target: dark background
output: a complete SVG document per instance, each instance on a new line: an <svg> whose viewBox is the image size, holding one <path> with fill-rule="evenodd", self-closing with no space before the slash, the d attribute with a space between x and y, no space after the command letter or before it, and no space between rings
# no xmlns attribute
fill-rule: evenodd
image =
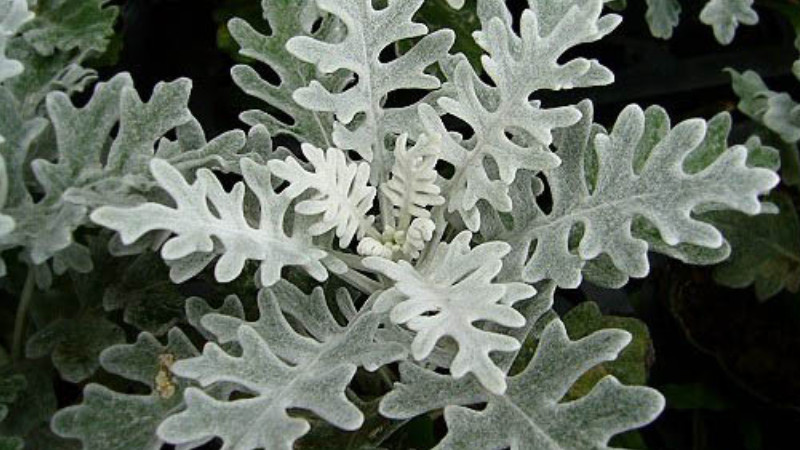
<svg viewBox="0 0 800 450"><path fill-rule="evenodd" d="M645 281L635 281L621 291L610 291L587 285L576 291L560 291L556 307L562 312L587 299L597 301L605 312L639 317L649 325L654 345L649 384L663 392L668 400L667 411L654 423L641 431L648 449L702 450L706 449L745 450L797 448L796 433L800 426L800 298L786 292L764 303L757 302L751 289L733 290L717 286L711 278L709 269L684 266L677 262L654 257L652 275ZM664 106L676 122L689 117L709 118L721 110L731 111L734 117L733 142L742 143L752 129L745 117L735 111L736 102L725 67L757 70L774 90L792 92L797 99L799 84L788 71L798 54L793 45L794 33L787 20L769 9L759 7L760 25L739 27L733 44L723 47L714 40L711 29L696 19L704 1L685 1L680 25L669 42L651 37L644 19L644 1L630 0L621 27L602 42L577 49L581 56L595 57L613 70L618 80L611 87L542 94L545 105L573 103L587 97L595 100L596 120L609 127L620 110L629 103ZM118 27L122 45L116 62L100 68L101 80L119 71L130 71L142 96L146 98L156 82L185 76L194 81L191 108L210 135L244 125L236 119L239 112L257 105L240 93L228 74L234 58L218 48L219 8L227 2L220 0L139 0L114 2L123 7ZM398 446L426 446L427 432L416 433L412 426Z"/></svg>

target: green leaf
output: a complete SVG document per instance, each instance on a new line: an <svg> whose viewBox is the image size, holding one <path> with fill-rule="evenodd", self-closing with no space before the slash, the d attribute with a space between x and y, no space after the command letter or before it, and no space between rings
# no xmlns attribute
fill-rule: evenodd
<svg viewBox="0 0 800 450"><path fill-rule="evenodd" d="M15 365L14 367L8 366L0 368L0 380L10 380L16 393L12 402L4 404L8 414L0 424L0 436L13 436L29 442L36 440L38 436L46 432L46 425L50 418L57 408L57 401L53 386L54 374L48 363L25 361ZM24 378L24 383L20 383L18 377ZM26 448L35 448L26 444Z"/></svg>
<svg viewBox="0 0 800 450"><path fill-rule="evenodd" d="M9 134L0 127L0 133L6 134L12 159L7 161L11 173L9 201L5 213L14 218L18 226L1 242L3 247L24 246L26 258L34 264L42 264L60 254L66 261L70 261L70 247L74 245L73 233L87 222L89 212L99 205L120 205L141 203L156 186L148 171L148 163L155 157L165 158L181 170L190 172L198 167L209 166L230 170L238 167L239 153L247 142L244 133L237 130L228 132L207 143L201 128L188 110L188 103L191 81L184 79L156 85L150 101L144 103L133 88L130 76L123 72L107 82L98 84L92 97L84 107L75 107L65 92L52 92L47 97L47 111L53 126L58 158L54 161L39 159L32 162L34 176L44 191L44 198L34 203L24 187L22 178L27 147L44 125L40 119L24 122L11 111L7 115L0 111L0 116L9 116L13 119L9 125L20 127ZM171 130L177 131L177 141L170 140L163 136ZM118 126L118 131L113 139L108 138Z"/></svg>
<svg viewBox="0 0 800 450"><path fill-rule="evenodd" d="M99 357L103 349L125 341L125 333L118 325L106 318L102 307L103 293L106 287L106 278L97 273L88 275L72 273L67 288L60 292L52 290L47 293L38 292L31 311L38 326L37 330L28 338L25 351L28 358L35 359L50 356L55 367L64 380L75 383L80 382L92 376L100 366ZM105 240L96 239L90 242L95 255L100 254L105 246ZM99 264L103 264L103 258L95 257Z"/></svg>
<svg viewBox="0 0 800 450"><path fill-rule="evenodd" d="M776 193L768 199L778 207L778 214L765 214L753 217L733 212L711 212L706 215L709 221L722 231L732 248L731 258L714 269L715 280L728 287L741 288L754 284L757 297L763 301L788 288L792 292L800 291L800 219L791 197L782 193Z"/></svg>
<svg viewBox="0 0 800 450"><path fill-rule="evenodd" d="M104 52L109 42L109 37L113 32L113 26L118 13L118 6L105 6L110 0L38 0L36 8L36 16L23 35L26 41L35 47L37 51L46 56L52 55L56 49L66 52L76 49L81 52L95 51L100 53Z"/></svg>
<svg viewBox="0 0 800 450"><path fill-rule="evenodd" d="M123 320L140 330L149 332L157 336L163 335L183 318L185 298L180 292L178 286L168 278L169 269L158 255L152 252L147 252L132 258L127 258L116 264L113 276L103 294L103 307L107 311L123 310Z"/></svg>
<svg viewBox="0 0 800 450"><path fill-rule="evenodd" d="M681 11L681 6L678 0L647 0L647 10L645 16L652 35L658 38L665 39L669 39L672 37L674 28L678 25Z"/></svg>
<svg viewBox="0 0 800 450"><path fill-rule="evenodd" d="M75 383L81 382L92 375L99 368L98 357L101 351L113 345L124 341L124 332L120 327L102 317L90 316L76 319L59 320L38 331L26 343L26 357L34 359L52 355L52 362L64 380Z"/></svg>
<svg viewBox="0 0 800 450"><path fill-rule="evenodd" d="M101 362L106 371L148 386L149 393L142 395L115 392L99 384L90 384L85 389L82 403L62 409L52 419L52 430L63 438L80 439L83 450L155 450L161 448L163 443L156 435L156 429L163 420L184 407L182 395L189 382L174 377L169 370L174 361L195 356L199 353L185 335L175 327L169 332L167 345L162 344L149 333L141 333L134 344L118 345L107 349L101 355Z"/></svg>
<svg viewBox="0 0 800 450"><path fill-rule="evenodd" d="M646 385L649 367L652 363L653 353L653 346L647 325L643 322L635 318L610 316L604 316L595 302L584 302L570 310L565 316L563 320L571 339L579 339L599 330L609 328L627 330L633 337L631 342L620 354L615 360L604 363L593 368L580 377L570 389L566 397L571 400L580 398L588 394L595 385L606 375L612 375L626 385Z"/></svg>

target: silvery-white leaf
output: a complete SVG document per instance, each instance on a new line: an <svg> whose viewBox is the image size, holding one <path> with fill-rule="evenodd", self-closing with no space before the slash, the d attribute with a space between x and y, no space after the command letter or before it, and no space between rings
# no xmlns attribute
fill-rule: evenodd
<svg viewBox="0 0 800 450"><path fill-rule="evenodd" d="M752 7L754 0L709 0L701 12L700 17L701 22L705 24L713 27L715 37L717 41L724 45L730 44L733 40L737 28L740 23L744 25L754 25L758 23L759 19L758 15Z"/></svg>
<svg viewBox="0 0 800 450"><path fill-rule="evenodd" d="M455 340L459 348L450 367L450 371L456 379L472 372L488 390L500 394L506 390L505 373L490 359L490 353L516 351L521 343L510 336L488 332L476 325L479 320L514 328L525 325L526 320L512 305L535 294L535 289L523 283L499 283L492 281L501 270L503 257L511 250L505 242L487 242L470 249L471 233L466 231L456 236L452 242L439 244L428 263L420 267L414 267L406 261L395 262L379 257L369 257L364 260L365 267L379 272L391 279L395 284L377 299L374 308L380 311L390 310L390 318L394 324L403 324L416 333L410 349L415 360L422 360L430 355L438 341L446 336Z"/></svg>
<svg viewBox="0 0 800 450"><path fill-rule="evenodd" d="M0 83L21 73L25 67L18 61L10 59L6 56L6 50L9 40L19 31L23 24L31 20L34 16L33 12L28 10L27 0L0 0Z"/></svg>
<svg viewBox="0 0 800 450"><path fill-rule="evenodd" d="M207 344L201 356L177 362L172 370L179 376L195 380L202 386L209 386L219 382L233 383L249 394L244 398L228 401L217 400L196 388L190 388L185 392L186 410L169 418L159 427L158 435L169 443L182 444L219 436L225 450L250 450L260 448L280 450L292 450L294 442L310 430L308 420L288 414L289 409L307 409L336 427L346 430L357 430L364 421L363 413L345 396L345 390L360 365L372 371L405 355L402 347L396 344L375 342L375 335L379 322L379 315L369 312L361 315L346 326L339 325L333 317L319 288L309 297L287 282L279 282L273 287L262 290L258 298L260 317L256 322L245 322L239 318L212 314L204 317L204 326L220 336L221 341L232 340L241 346L241 356L230 355L215 343ZM287 314L298 320L303 329L301 333L293 328L286 319Z"/></svg>
<svg viewBox="0 0 800 450"><path fill-rule="evenodd" d="M708 124L702 119L690 119L671 128L666 112L656 107L643 111L633 104L622 111L612 131L592 130L590 102L581 106L585 119L564 133L557 153L563 161L560 167L543 172L553 195L553 206L550 212L531 212L527 222L517 221L507 237L515 251L526 254L533 240L536 246L526 264L523 277L530 282L551 279L563 287L576 287L582 279L581 271L586 262L605 254L625 276L643 277L649 272L647 240L634 236L632 230L635 218L642 217L657 229L663 242L670 246L686 244L714 249L722 246L724 241L721 233L711 225L692 216L709 205L743 212L752 215L762 212L762 204L759 198L778 183L779 177L771 170L747 165L749 151L745 146L724 147L708 146ZM574 232L580 237L576 244L570 242Z"/></svg>
<svg viewBox="0 0 800 450"><path fill-rule="evenodd" d="M466 449L485 450L505 448L524 450L610 449L607 444L613 435L646 425L664 409L664 398L652 388L623 386L612 376L605 376L585 397L569 402L560 402L578 377L598 364L615 359L631 339L630 333L622 330L601 330L577 341L570 340L561 320L554 320L543 329L534 357L522 372L508 379L508 389L502 394L495 394L485 389L473 378L454 379L407 363L401 365L402 381L381 401L380 412L389 418L406 419L443 407L448 433L435 449ZM479 411L465 406L486 403Z"/></svg>
<svg viewBox="0 0 800 450"><path fill-rule="evenodd" d="M602 15L603 0L533 1L530 8L523 11L520 21L520 35L515 34L511 22L502 18L510 15L502 4L494 8L501 15L483 14L482 30L475 33L476 41L487 53L482 60L485 71L496 87L491 87L481 80L466 60L460 61L454 71L451 88L454 92L439 99L438 103L442 110L465 121L474 132L474 137L465 143L447 131L437 112L426 105L420 105L421 120L428 133L442 135L442 159L456 167L444 190L448 211L459 213L467 227L474 231L480 228L480 215L476 205L479 200L485 200L495 209L508 212L513 208L507 189L521 169L536 171L558 167L560 159L549 150L553 130L572 125L580 119L580 113L573 107L542 108L540 102L529 100L530 96L541 90L556 90L603 85L613 82L613 74L597 61L578 58L561 62L562 55L574 46L596 41L611 32L620 22L620 17L614 14ZM486 167L490 160L497 168L497 176L491 176Z"/></svg>
<svg viewBox="0 0 800 450"><path fill-rule="evenodd" d="M293 199L285 193L274 193L269 168L244 157L241 162L241 169L246 183L259 202L259 217L253 226L245 216L245 183L238 182L230 192L226 192L217 178L207 168L197 171L195 182L189 184L175 168L164 160L153 159L149 167L158 184L175 200L175 208L151 202L128 208L107 206L95 210L90 217L94 222L120 232L123 243L130 244L149 232L156 230L168 230L175 235L164 243L161 253L165 260L178 260L196 253L213 252L215 239L222 244L221 256L215 267L215 276L219 282L229 282L241 274L247 260L260 261L259 280L266 287L280 280L281 268L292 265L300 266L318 280L325 280L328 274L321 262L327 253L315 247L301 235L287 235L284 226L285 215Z"/></svg>

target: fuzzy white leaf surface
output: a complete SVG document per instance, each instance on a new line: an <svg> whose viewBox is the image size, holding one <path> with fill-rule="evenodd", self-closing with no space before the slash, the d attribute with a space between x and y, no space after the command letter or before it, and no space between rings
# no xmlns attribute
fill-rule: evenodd
<svg viewBox="0 0 800 450"><path fill-rule="evenodd" d="M754 0L710 0L705 6L701 12L700 17L701 22L712 27L717 41L724 45L730 44L734 38L736 30L739 24L748 25L754 25L758 23L759 19L758 15L752 7Z"/></svg>
<svg viewBox="0 0 800 450"><path fill-rule="evenodd" d="M399 228L404 229L408 226L412 218L430 218L430 213L427 208L444 204L446 200L440 195L441 189L436 183L439 177L435 167L440 153L441 141L440 135L421 135L413 147L409 149L407 144L408 136L404 134L398 137L395 147L394 154L395 159L390 180L381 185L381 191L389 200L394 208L393 213L399 221Z"/></svg>
<svg viewBox="0 0 800 450"><path fill-rule="evenodd" d="M331 91L317 81L311 81L307 87L296 90L293 97L297 103L313 111L332 112L336 117L333 134L334 144L341 149L355 151L366 160L372 162L372 180L376 182L384 181L391 166L391 157L384 145L384 138L396 120L392 118L407 108L387 108L382 105L388 93L402 89L419 89L430 90L440 87L439 79L424 70L445 57L454 40L454 33L450 30L442 30L428 34L427 26L411 21L424 0L389 0L385 8L375 9L371 0L317 0L319 9L335 16L343 22L348 33L340 42L327 42L307 36L295 37L288 41L287 49L299 59L314 64L324 75L340 70L350 71L359 77L355 85L343 91ZM423 36L411 49L389 62L380 62L379 55L385 48L401 40Z"/></svg>
<svg viewBox="0 0 800 450"><path fill-rule="evenodd" d="M19 61L8 58L5 54L9 40L20 30L23 25L34 17L34 13L28 10L28 4L27 0L0 0L0 83L10 78L20 74L24 69L23 65Z"/></svg>
<svg viewBox="0 0 800 450"><path fill-rule="evenodd" d="M571 341L561 320L553 320L542 332L535 355L524 371L508 379L508 388L502 395L488 392L472 379L457 380L407 363L401 366L402 382L382 400L380 410L383 415L397 419L407 419L435 409L443 408L448 429L447 436L434 448L438 450L492 450L510 448L514 450L564 450L587 449L611 450L607 443L614 435L643 426L655 419L665 406L664 397L649 387L623 386L612 376L606 376L585 396L574 401L562 402L563 398L575 381L586 372L602 362L614 360L631 339L629 332L613 329L601 330L577 341ZM486 403L484 408L477 410L465 406Z"/></svg>
<svg viewBox="0 0 800 450"><path fill-rule="evenodd" d="M280 280L282 268L286 266L300 266L319 281L327 279L327 271L321 261L327 255L324 251L314 247L304 238L301 230L289 237L284 230L284 216L293 199L288 194L275 194L271 184L271 175L268 168L245 158L240 163L246 184L257 198L260 206L259 217L252 226L244 213L245 183L238 182L230 192L226 192L219 181L210 171L203 169L197 171L197 179L190 185L177 170L164 160L154 159L150 165L153 177L175 202L176 208L150 202L130 208L116 207L100 207L90 216L94 222L119 232L123 243L131 244L146 233L156 230L164 230L175 234L162 246L161 253L165 260L177 260L188 257L196 253L207 254L215 250L215 239L222 243L221 257L215 266L215 276L219 282L231 281L241 274L246 260L260 261L260 282L267 287Z"/></svg>
<svg viewBox="0 0 800 450"><path fill-rule="evenodd" d="M376 189L369 185L369 164L365 162L349 162L343 151L337 148L330 148L324 151L310 144L302 144L303 154L313 168L313 172L308 171L292 156L283 161L277 160L269 161L269 167L276 176L285 180L290 184L282 194L295 199L307 191L312 191L312 198L300 201L294 209L301 214L311 216L321 215L307 230L312 235L320 235L334 229L341 247L347 247L354 237L362 238L371 229L375 218L368 214L376 194Z"/></svg>
<svg viewBox="0 0 800 450"><path fill-rule="evenodd" d="M227 24L232 38L241 46L239 54L255 60L253 65L267 65L280 79L274 83L263 78L255 68L245 64L236 65L231 70L232 79L244 92L291 117L290 123L260 109L250 109L240 114L240 120L252 126L263 124L273 135L288 134L304 142L327 147L332 145L333 114L306 109L293 100L292 95L294 91L307 85L309 80L313 79L332 90L341 89L349 79L348 74L336 74L324 75L317 73L314 66L292 56L286 48L287 42L294 37L311 34L311 29L315 19L320 18L319 30L315 33L317 38L336 39L341 33L341 27L328 17L320 17L314 0L271 1L260 1L263 12L263 17L269 25L270 35L264 35L243 19L233 18Z"/></svg>
<svg viewBox="0 0 800 450"><path fill-rule="evenodd" d="M458 343L459 349L450 367L452 375L458 378L472 372L488 390L499 394L506 390L505 374L490 358L490 352L510 352L520 348L520 342L509 336L485 331L475 324L479 321L486 321L509 327L521 327L526 323L525 319L512 305L535 294L535 289L523 283L501 283L493 281L502 268L502 259L511 249L505 242L487 242L470 249L471 233L466 231L456 236L452 242L439 244L430 262L422 267L415 267L405 261L393 262L383 258L369 257L363 262L366 267L381 273L394 281L394 286L382 294L375 303L376 310L391 310L390 317L394 324L403 324L416 333L411 348L413 357L420 361L429 356L440 339L448 335Z"/></svg>
<svg viewBox="0 0 800 450"><path fill-rule="evenodd" d="M214 343L207 344L201 356L177 362L172 370L180 376L194 380L204 387L223 382L234 384L253 395L229 401L218 400L195 388L186 389L186 410L169 418L159 427L158 435L169 443L179 444L200 442L216 436L223 440L223 450L252 450L257 449L292 450L296 441L310 430L309 420L289 414L290 409L308 410L341 430L356 430L364 423L364 414L345 396L345 391L359 366L372 370L401 358L405 351L397 344L376 342L374 338L379 324L379 316L373 312L361 315L346 326L339 325L329 310L320 287L309 297L288 282L279 282L274 287L261 291L258 298L260 317L256 322L245 322L240 318L213 314L203 317L203 325L219 336L221 342L237 342L241 348L240 356L231 355ZM302 323L300 332L288 323L287 315Z"/></svg>
<svg viewBox="0 0 800 450"><path fill-rule="evenodd" d="M631 229L634 219L641 216L655 227L666 244L672 246L684 243L713 249L723 246L723 236L716 228L695 218L692 214L711 204L718 208L735 210L752 215L762 212L761 196L777 185L779 179L773 170L747 166L748 149L743 146L735 146L704 158L704 164L689 171L685 166L687 160L698 155L707 137L707 123L700 119L690 119L671 128L666 112L656 107L643 111L635 105L624 108L611 132L592 131L590 102L581 105L584 112L584 120L562 134L556 147L563 162L559 168L543 172L553 195L553 208L548 214L540 210L525 223L515 223L507 238L516 251L526 255L532 240L536 245L522 275L530 283L550 278L564 288L576 288L582 280L581 271L587 261L605 254L618 269L628 276L643 277L649 272L647 241L633 236ZM577 248L571 248L570 237L578 226L582 230ZM594 161L593 167L586 167L586 161Z"/></svg>
<svg viewBox="0 0 800 450"><path fill-rule="evenodd" d="M466 122L475 134L470 140L464 141L450 134L434 109L426 105L419 106L421 120L428 133L442 135L442 159L455 166L455 173L448 181L443 195L448 199L447 211L459 213L468 228L474 231L480 227L480 216L476 203L485 199L495 210L508 211L513 207L507 190L519 170L524 169L536 172L557 167L561 160L549 150L553 130L572 125L581 118L574 106L543 108L540 102L528 99L539 90L557 90L604 85L613 82L613 74L596 60L578 58L562 61L564 53L576 46L597 41L612 31L620 22L620 17L613 14L602 15L603 0L571 0L566 1L539 1L530 3L530 8L523 11L520 21L520 35L515 34L510 21L496 16L482 18L482 29L474 34L476 41L487 53L481 60L494 88L483 82L465 59L458 63L452 78L452 92L437 101L442 110ZM490 160L498 169L495 177L486 169Z"/></svg>

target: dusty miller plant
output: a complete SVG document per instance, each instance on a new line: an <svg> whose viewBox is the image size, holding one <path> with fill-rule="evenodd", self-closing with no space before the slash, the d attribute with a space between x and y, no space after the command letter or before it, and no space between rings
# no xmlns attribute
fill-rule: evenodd
<svg viewBox="0 0 800 450"><path fill-rule="evenodd" d="M797 293L800 289L800 221L795 200L800 183L800 106L789 93L776 91L770 88L755 68L746 67L742 72L728 67L734 93L739 99L737 109L758 125L756 131L746 143L751 147L758 147L768 143L775 147L773 169L780 169L783 187L768 198L778 207L774 214L748 216L732 211L718 211L707 214L705 218L724 233L732 248L732 257L714 269L714 277L719 283L729 287L742 288L753 285L758 299L764 301L786 290ZM713 27L714 35L720 44L727 45L733 42L738 25L755 25L759 19L753 0L709 0L702 9L699 18L701 22ZM680 0L648 0L646 18L653 36L665 39L671 38L681 12ZM796 5L765 2L761 6L765 9L769 8L783 16L796 30L795 46L800 52L800 30ZM800 81L800 58L790 66L793 76ZM616 8L625 7L625 1L615 1L609 3Z"/></svg>
<svg viewBox="0 0 800 450"><path fill-rule="evenodd" d="M375 448L413 417L443 413L448 430L436 449L602 449L616 435L652 422L664 408L664 397L649 387L623 385L609 374L579 399L564 400L576 379L599 364L615 359L631 340L629 332L608 328L574 341L551 308L554 290L575 288L585 279L613 288L649 274L648 250L699 265L726 259L731 250L721 232L703 217L725 210L754 215L778 209L762 199L778 182L775 150L756 143L728 146L729 115L672 123L663 108L627 106L610 129L594 123L592 102L552 107L537 100L537 92L611 85L614 74L599 61L563 55L575 47L600 40L620 25L621 17L605 11L603 0L532 0L519 18L519 32L502 0L479 0L482 77L461 54L450 54L455 35L448 29L430 32L413 18L423 0L264 0L262 5L271 33L264 36L244 20L232 19L228 28L244 55L271 68L280 81L266 81L249 65L234 66L231 76L243 91L263 101L265 108L240 114L249 131L234 130L209 139L187 107L191 81L183 79L157 85L148 101L140 98L128 73L94 84L94 74L79 65L90 52L103 50L116 11L101 0L83 0L75 18L59 10L66 2L0 0L0 132L3 136L0 187L0 248L28 266L20 310L35 289L46 289L58 274L69 273L85 299L75 320L50 324L14 347L32 358L50 356L62 379L81 383L99 370L140 384L137 392L120 392L96 382L86 385L81 403L59 410L49 423L53 435L78 440L84 449L198 448L217 438L224 449ZM125 307L125 322L144 330L132 344L101 312L120 308L125 285L94 300L90 270L100 273L116 260L105 253L142 260L127 278L165 276L151 267L170 272L159 291L204 275L211 266L216 283L252 283L259 292L214 299L189 298L177 320L142 320L142 297ZM0 418L8 412L26 381L14 375L0 389ZM64 59L46 86L34 83L44 57ZM417 102L400 106L391 100L402 90L423 91ZM286 135L300 143L296 152L273 147L272 136ZM69 95L84 89L93 90L87 103L76 107ZM69 354L70 338L83 343L80 361ZM231 172L239 181L229 187L219 176ZM23 441L12 436L0 442L19 449ZM708 7L712 19L723 2L714 0ZM524 345L536 347L532 358L519 351ZM75 233L95 230L89 243ZM400 52L397 42L410 40L414 44ZM156 250L166 265L147 257Z"/></svg>

